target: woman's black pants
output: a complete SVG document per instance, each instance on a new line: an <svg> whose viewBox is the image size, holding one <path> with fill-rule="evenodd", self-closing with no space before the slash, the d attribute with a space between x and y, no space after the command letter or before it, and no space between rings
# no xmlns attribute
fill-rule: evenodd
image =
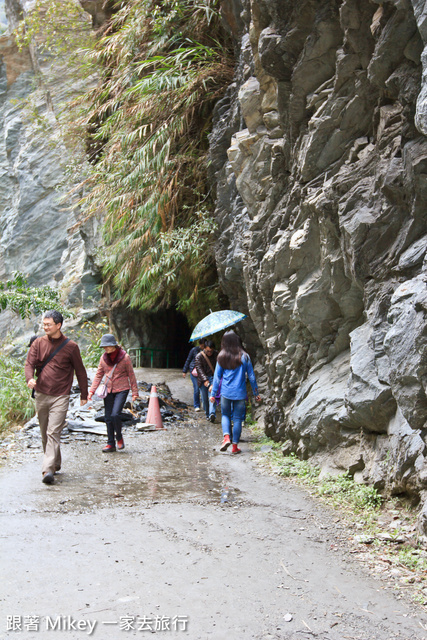
<svg viewBox="0 0 427 640"><path fill-rule="evenodd" d="M120 416L130 389L126 390L114 393L112 392L108 393L104 400L105 415L105 419L107 427L108 441L109 445L115 446L115 436L117 441L122 439L122 422Z"/></svg>

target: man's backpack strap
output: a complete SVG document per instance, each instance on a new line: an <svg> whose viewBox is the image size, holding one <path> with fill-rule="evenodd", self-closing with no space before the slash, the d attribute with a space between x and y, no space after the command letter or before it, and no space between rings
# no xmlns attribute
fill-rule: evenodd
<svg viewBox="0 0 427 640"><path fill-rule="evenodd" d="M40 376L43 369L66 344L70 341L69 338L66 338L48 357L44 362L40 369L39 370L37 378L38 380ZM33 399L35 396L35 391L33 388L31 396Z"/></svg>
<svg viewBox="0 0 427 640"><path fill-rule="evenodd" d="M214 374L214 369L209 358L208 357L203 350L202 353L206 360L213 374Z"/></svg>

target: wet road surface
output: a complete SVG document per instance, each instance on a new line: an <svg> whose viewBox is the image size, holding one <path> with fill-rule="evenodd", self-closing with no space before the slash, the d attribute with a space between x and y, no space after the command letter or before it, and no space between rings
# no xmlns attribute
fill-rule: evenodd
<svg viewBox="0 0 427 640"><path fill-rule="evenodd" d="M124 432L126 447L122 452L102 454L103 438L70 439L62 448L64 464L52 487L41 484L41 453L28 450L17 462L0 467L0 638L30 640L97 638L108 639L143 638L156 632L161 638L288 640L319 638L323 640L405 640L427 637L427 616L396 599L383 583L375 582L334 545L336 532L332 512L315 503L305 492L261 473L251 460L250 435L244 430L241 456L218 452L221 430L190 410L188 420L165 431L145 433ZM171 386L183 396L192 390L189 380L183 385L177 372Z"/></svg>

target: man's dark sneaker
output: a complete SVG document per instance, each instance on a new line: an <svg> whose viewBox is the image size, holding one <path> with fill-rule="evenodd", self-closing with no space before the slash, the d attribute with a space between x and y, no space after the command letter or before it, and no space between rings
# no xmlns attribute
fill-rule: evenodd
<svg viewBox="0 0 427 640"><path fill-rule="evenodd" d="M224 435L223 441L220 447L220 451L226 451L227 449L230 445L231 444L230 437L229 435Z"/></svg>
<svg viewBox="0 0 427 640"><path fill-rule="evenodd" d="M120 450L124 449L125 447L123 439L121 439L117 441L117 449Z"/></svg>
<svg viewBox="0 0 427 640"><path fill-rule="evenodd" d="M215 414L210 414L208 418L208 419L211 423L215 423Z"/></svg>
<svg viewBox="0 0 427 640"><path fill-rule="evenodd" d="M116 451L116 447L112 445L108 444L102 449L102 452L112 452Z"/></svg>
<svg viewBox="0 0 427 640"><path fill-rule="evenodd" d="M51 472L47 472L43 474L42 481L44 483L50 485L54 483L54 474Z"/></svg>

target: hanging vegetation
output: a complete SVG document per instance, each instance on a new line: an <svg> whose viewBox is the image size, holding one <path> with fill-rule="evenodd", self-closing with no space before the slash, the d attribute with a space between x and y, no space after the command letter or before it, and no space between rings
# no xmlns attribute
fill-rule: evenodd
<svg viewBox="0 0 427 640"><path fill-rule="evenodd" d="M212 217L213 203L207 182L208 142L213 106L233 77L233 64L230 44L221 26L217 0L164 0L129 0L116 3L113 17L103 32L79 53L86 75L97 69L98 81L74 103L68 129L75 139L85 137L90 167L78 189L83 195L78 202L83 219L99 215L104 221L104 245L102 252L105 282L109 283L117 301L143 310L175 305L194 322L209 308L217 308L217 279L213 251L216 227Z"/></svg>
<svg viewBox="0 0 427 640"><path fill-rule="evenodd" d="M69 317L73 314L66 309L64 309L61 303L59 293L51 287L47 285L39 287L30 286L27 279L22 273L14 272L11 279L4 282L0 282L0 313L6 310L11 311L19 315L23 319L30 318L32 314L39 314L48 309L53 309L60 310L65 317Z"/></svg>

